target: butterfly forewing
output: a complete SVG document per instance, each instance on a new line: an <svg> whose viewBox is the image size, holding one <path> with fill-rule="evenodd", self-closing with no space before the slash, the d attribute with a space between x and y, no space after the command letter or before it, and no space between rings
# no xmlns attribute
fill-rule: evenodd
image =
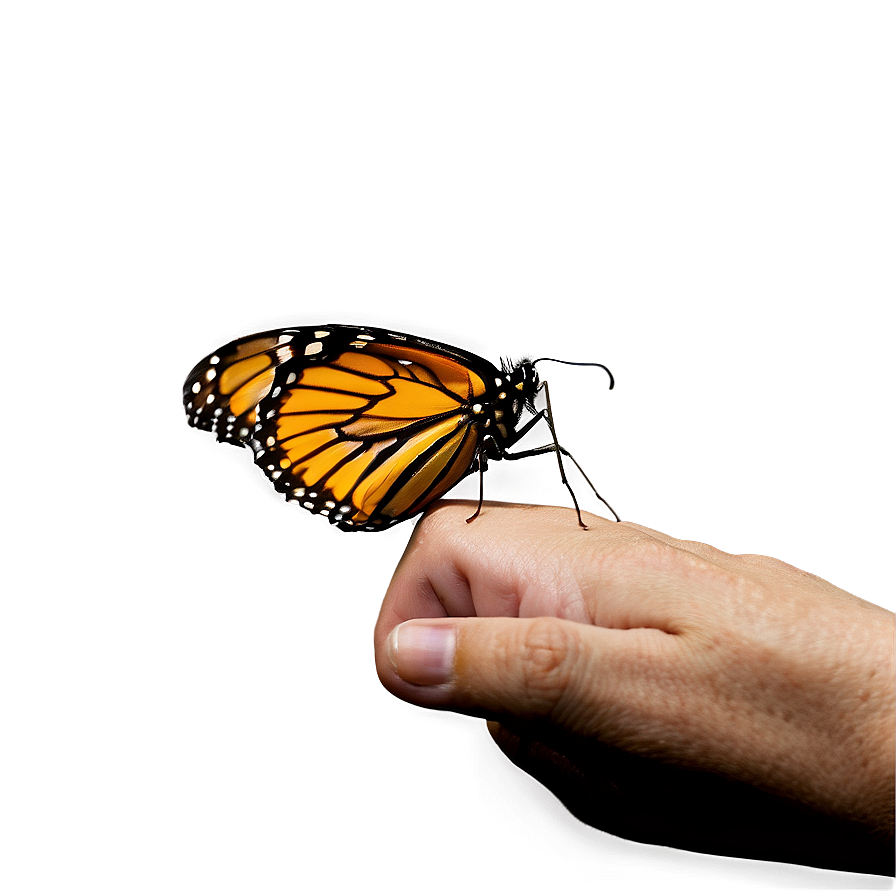
<svg viewBox="0 0 896 896"><path fill-rule="evenodd" d="M202 360L191 372L184 385L184 403L190 424L197 428L215 433L218 440L244 444L250 437L257 421L256 406L269 394L277 367L293 355L285 343L282 329L232 342Z"/></svg>

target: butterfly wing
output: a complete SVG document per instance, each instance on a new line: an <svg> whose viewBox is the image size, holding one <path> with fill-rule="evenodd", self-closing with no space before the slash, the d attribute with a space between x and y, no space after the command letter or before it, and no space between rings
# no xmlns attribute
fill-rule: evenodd
<svg viewBox="0 0 896 896"><path fill-rule="evenodd" d="M294 357L289 344L292 340L294 331L277 330L253 335L227 344L198 363L187 377L183 389L183 400L189 424L199 429L213 432L218 440L238 444L247 444L252 436L257 419L256 408L270 393L277 367Z"/></svg>
<svg viewBox="0 0 896 896"><path fill-rule="evenodd" d="M190 395L192 425L215 430L218 439L248 443L255 451L255 459L279 492L348 531L379 530L416 515L474 468L480 434L471 406L485 398L500 373L488 362L462 350L379 329L327 325L268 333L229 345L197 366L185 385L185 396Z"/></svg>

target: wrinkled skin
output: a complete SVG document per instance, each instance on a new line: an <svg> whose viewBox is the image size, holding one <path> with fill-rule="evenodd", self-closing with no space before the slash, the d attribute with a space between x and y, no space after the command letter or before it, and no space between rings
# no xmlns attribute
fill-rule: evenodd
<svg viewBox="0 0 896 896"><path fill-rule="evenodd" d="M375 631L376 666L383 684L399 698L427 707L457 711L489 719L489 732L509 758L552 790L576 816L595 826L627 838L706 852L887 874L893 872L894 666L894 615L786 563L762 556L727 554L702 543L682 541L632 523L612 523L589 515L583 532L568 509L487 504L478 520L467 526L471 504L446 501L421 520L389 586Z"/></svg>

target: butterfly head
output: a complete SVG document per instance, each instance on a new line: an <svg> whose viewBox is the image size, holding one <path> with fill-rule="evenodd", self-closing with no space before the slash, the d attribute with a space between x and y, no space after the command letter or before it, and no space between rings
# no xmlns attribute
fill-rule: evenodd
<svg viewBox="0 0 896 896"><path fill-rule="evenodd" d="M520 403L520 411L523 405L530 413L534 413L534 403L541 384L539 376L533 362L525 358L516 362L502 361L502 371L516 401ZM519 412L515 416L519 418Z"/></svg>

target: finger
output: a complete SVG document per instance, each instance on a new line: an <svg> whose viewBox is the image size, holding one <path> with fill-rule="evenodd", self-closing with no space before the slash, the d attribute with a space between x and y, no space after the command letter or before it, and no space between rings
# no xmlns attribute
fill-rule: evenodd
<svg viewBox="0 0 896 896"><path fill-rule="evenodd" d="M585 548L593 550L597 543L597 527L612 525L594 516L590 542L584 542L572 511L567 508L485 502L479 516L471 523L466 522L476 508L475 503L464 501L443 501L431 508L420 520L390 585L386 600L398 604L419 603L419 592L427 593L432 614L398 612L405 618L418 618L422 615L489 616L550 615L549 608L535 606L539 595L544 600L556 592L559 584L573 578L570 570L560 568L557 558L573 558Z"/></svg>
<svg viewBox="0 0 896 896"><path fill-rule="evenodd" d="M586 533L575 522L575 513L564 508L485 505L480 517L468 524L472 504L442 503L421 520L393 579L377 629L378 643L397 625L407 619L452 616L563 616L585 622L594 621L583 597L583 582L579 581L588 571L595 551L600 551L603 537L614 524L597 517L588 517L590 528Z"/></svg>
<svg viewBox="0 0 896 896"><path fill-rule="evenodd" d="M465 522L475 508L468 502L441 502L420 520L387 590L375 636L378 646L398 623L413 618L438 618L446 616L554 616L606 627L628 628L639 627L676 628L672 606L676 594L666 546L624 525L590 517L588 532L571 523L569 508L487 504L473 524Z"/></svg>
<svg viewBox="0 0 896 896"><path fill-rule="evenodd" d="M383 685L401 698L423 706L453 710L492 719L539 720L578 734L596 734L614 740L633 737L632 733L645 729L644 719L656 715L658 699L675 650L673 637L654 630L609 630L548 617L529 619L410 620L393 629L376 661Z"/></svg>

